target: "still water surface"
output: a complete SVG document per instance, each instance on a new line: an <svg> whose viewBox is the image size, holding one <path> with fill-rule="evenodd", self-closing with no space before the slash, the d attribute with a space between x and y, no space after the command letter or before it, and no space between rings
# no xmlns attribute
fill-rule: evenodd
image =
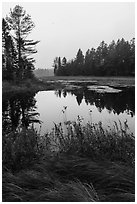
<svg viewBox="0 0 137 204"><path fill-rule="evenodd" d="M17 128L23 125L26 127L30 126L32 124L39 130L41 125L41 134L51 130L54 126L54 123L66 122L68 120L74 121L77 119L78 115L83 118L83 123L86 123L88 121L95 123L102 122L103 126L107 128L113 126L115 121L119 123L119 119L123 125L126 120L129 127L130 131L134 133L135 121L135 95L134 90L130 89L124 89L123 91L115 93L106 93L93 91L87 89L77 89L68 91L60 90L45 91L41 91L37 93L27 93L22 95L21 93L17 94L13 96L4 96L3 99L2 109L3 111L3 129L9 129L9 131ZM39 120L43 123L39 124Z"/></svg>
<svg viewBox="0 0 137 204"><path fill-rule="evenodd" d="M40 114L40 118L43 122L41 131L50 130L54 125L54 123L64 122L68 120L73 121L77 120L78 115L84 119L83 123L89 122L97 123L101 121L104 127L111 127L114 125L114 121L119 124L119 119L122 124L127 121L130 131L134 132L134 125L135 127L134 120L135 120L134 115L135 114L134 109L134 97L131 92L129 93L125 92L117 93L98 93L91 91L87 90L82 92L83 91L72 91L68 92L59 90L55 91L44 91L38 92L36 96L35 95L37 109Z"/></svg>

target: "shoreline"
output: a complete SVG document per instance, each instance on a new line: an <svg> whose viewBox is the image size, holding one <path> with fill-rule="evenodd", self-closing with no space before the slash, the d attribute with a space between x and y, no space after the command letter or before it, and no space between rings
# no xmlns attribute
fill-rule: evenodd
<svg viewBox="0 0 137 204"><path fill-rule="evenodd" d="M83 86L86 82L92 85L95 84L98 86L109 86L113 88L123 88L121 89L128 88L134 88L135 86L135 77L78 77L80 76L76 77L72 76L73 77L43 77L42 79L32 80L28 80L18 84L12 83L5 81L2 82L2 94L10 93L14 93L23 92L21 93L28 91L35 92L42 91L51 90L59 88L65 88L65 83L67 83L71 84L76 83Z"/></svg>

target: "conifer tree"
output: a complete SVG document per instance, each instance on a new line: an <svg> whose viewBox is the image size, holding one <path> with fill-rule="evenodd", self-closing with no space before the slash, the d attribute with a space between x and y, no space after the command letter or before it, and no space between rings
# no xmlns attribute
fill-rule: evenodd
<svg viewBox="0 0 137 204"><path fill-rule="evenodd" d="M12 31L15 42L16 49L17 53L17 59L18 57L17 64L18 70L17 74L19 79L21 80L25 78L26 78L26 74L28 71L29 69L29 77L31 72L34 68L34 65L32 64L36 61L31 57L31 54L33 54L37 52L35 48L35 45L40 41L35 41L27 39L28 36L31 32L34 27L35 27L33 21L32 23L31 17L28 13L27 15L26 12L21 6L18 5L17 4L13 10L10 10L10 12L9 16L6 17L6 19Z"/></svg>
<svg viewBox="0 0 137 204"><path fill-rule="evenodd" d="M9 80L13 80L15 79L16 71L16 51L14 45L13 39L10 34L10 29L8 25L8 24L4 18L2 20L2 75L3 79Z"/></svg>

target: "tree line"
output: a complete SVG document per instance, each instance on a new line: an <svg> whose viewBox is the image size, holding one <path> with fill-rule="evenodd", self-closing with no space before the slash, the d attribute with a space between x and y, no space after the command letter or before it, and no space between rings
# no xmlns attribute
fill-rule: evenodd
<svg viewBox="0 0 137 204"><path fill-rule="evenodd" d="M16 5L13 10L10 10L9 16L5 16L7 17L2 19L2 79L5 80L14 81L18 81L33 77L34 64L35 60L34 59L31 55L37 52L35 48L35 45L40 41L35 41L27 39L28 35L30 34L32 30L35 26L31 19L31 17L28 13L27 15L25 10L21 6L17 5Z"/></svg>
<svg viewBox="0 0 137 204"><path fill-rule="evenodd" d="M64 75L65 76L73 76L82 75L86 76L90 75L97 76L134 76L135 74L135 38L131 39L131 41L127 41L123 38L120 40L119 38L116 43L114 40L108 45L103 40L100 44L96 49L92 48L87 50L85 54L85 57L81 49L79 49L77 53L75 58L70 61L68 61L64 56L61 60L61 57L56 57L54 60L54 65L53 63L54 70L54 74L58 76Z"/></svg>

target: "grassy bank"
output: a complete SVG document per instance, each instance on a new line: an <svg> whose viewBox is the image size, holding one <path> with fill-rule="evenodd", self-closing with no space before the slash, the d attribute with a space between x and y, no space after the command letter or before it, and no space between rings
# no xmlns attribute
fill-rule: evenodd
<svg viewBox="0 0 137 204"><path fill-rule="evenodd" d="M52 90L59 87L60 88L62 87L61 83L56 82L52 83L43 82L38 79L27 79L29 80L25 80L17 83L13 82L5 81L2 82L2 92L3 94L8 93L12 93L12 94L28 92L28 91L33 92L41 91L46 90Z"/></svg>
<svg viewBox="0 0 137 204"><path fill-rule="evenodd" d="M55 127L53 131L42 136L40 136L32 127L29 130L23 129L18 132L3 133L3 201L12 202L20 201L25 202L68 202L99 202L111 202L115 201L124 202L134 202L135 197L134 196L134 149L135 151L134 137L132 134L127 132L127 126L123 129L118 129L117 125L109 131L102 128L101 123L97 125L91 124L89 123L84 126L82 125L80 119L76 122L67 121L65 124L65 129L60 125L55 124Z"/></svg>
<svg viewBox="0 0 137 204"><path fill-rule="evenodd" d="M89 77L85 76L53 76L49 77L43 77L39 78L45 83L48 81L54 83L52 82L57 82L59 80L71 81L71 80L76 82L79 81L88 81L95 82L97 86L98 85L104 86L105 85L116 87L122 87L135 86L135 77L112 77L114 76L104 77L88 76Z"/></svg>
<svg viewBox="0 0 137 204"><path fill-rule="evenodd" d="M59 88L63 88L66 86L62 81L68 82L70 81L74 81L70 83L79 83L79 85L87 81L92 85L93 84L104 86L105 85L118 88L133 87L135 86L135 78L133 77L91 77L75 76L70 76L66 77L66 76L57 77L53 76L55 77L42 77L41 79L25 80L26 81L16 83L5 81L2 82L2 93L14 93L23 92L21 93L28 91L35 92L45 90L50 90Z"/></svg>

